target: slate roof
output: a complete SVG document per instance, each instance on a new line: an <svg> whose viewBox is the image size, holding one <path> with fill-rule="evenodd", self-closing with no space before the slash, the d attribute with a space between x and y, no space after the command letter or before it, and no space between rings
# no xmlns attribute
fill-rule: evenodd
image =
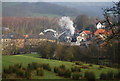
<svg viewBox="0 0 120 81"><path fill-rule="evenodd" d="M3 34L2 37L4 39L21 39L25 38L21 35L16 33L10 33L6 34Z"/></svg>
<svg viewBox="0 0 120 81"><path fill-rule="evenodd" d="M56 38L55 37L51 35L46 34L44 35L28 35L27 39L45 39L56 40Z"/></svg>
<svg viewBox="0 0 120 81"><path fill-rule="evenodd" d="M56 38L52 35L49 34L39 35L34 34L25 36L26 35L22 35L15 33L11 33L7 34L3 34L2 37L4 39L26 39L24 38L29 39L45 39L56 40Z"/></svg>

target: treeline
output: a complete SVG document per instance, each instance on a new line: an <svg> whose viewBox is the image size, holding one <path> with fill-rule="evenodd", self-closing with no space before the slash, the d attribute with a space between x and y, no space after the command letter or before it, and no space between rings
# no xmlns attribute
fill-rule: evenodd
<svg viewBox="0 0 120 81"><path fill-rule="evenodd" d="M57 18L53 18L43 17L3 17L2 20L2 26L5 27L9 28L11 30L5 31L2 32L4 33L13 32L25 34L38 34L45 29L50 28L57 30L55 29L60 27L58 26L57 22Z"/></svg>
<svg viewBox="0 0 120 81"><path fill-rule="evenodd" d="M82 14L83 15L78 15L74 20L74 24L76 27L76 29L81 30L91 30L89 31L94 32L96 29L96 24L100 19L101 18L93 17L89 17L88 15Z"/></svg>
<svg viewBox="0 0 120 81"><path fill-rule="evenodd" d="M15 32L21 34L21 33L24 34L38 34L42 31L46 29L51 28L57 31L61 30L61 28L58 24L58 20L61 18L55 17L48 17L41 16L39 17L3 17L2 20L2 27L5 27L10 29L11 30L3 31L3 33ZM93 32L96 30L96 17L93 17L89 18L89 16L85 15L80 15L75 18L72 18L72 19L74 23L74 27L76 27L76 30L81 30L81 31L85 30L89 30Z"/></svg>
<svg viewBox="0 0 120 81"><path fill-rule="evenodd" d="M95 43L87 47L85 46L72 46L68 44L60 44L49 42L43 42L39 43L37 46L29 45L25 45L25 47L23 48L19 48L15 46L12 47L2 52L4 54L10 55L17 54L24 54L33 53L37 53L41 56L40 57L48 59L64 60L67 61L82 61L84 62L97 64L101 65L105 65L115 67L119 67L119 59L120 55L119 53L120 47L119 49L120 44L115 42L113 43L108 44L107 46L103 46L101 47L96 45Z"/></svg>
<svg viewBox="0 0 120 81"><path fill-rule="evenodd" d="M119 48L120 44L118 43L113 43L111 46L111 44L107 46L103 47L96 46L95 44L91 45L88 47L87 48L83 46L72 46L64 44L59 44L47 42L43 42L45 43L42 43L38 46L36 50L41 56L41 57L45 58L54 59L62 60L71 61L84 61L84 62L97 64L111 66L118 67L119 51L120 49Z"/></svg>

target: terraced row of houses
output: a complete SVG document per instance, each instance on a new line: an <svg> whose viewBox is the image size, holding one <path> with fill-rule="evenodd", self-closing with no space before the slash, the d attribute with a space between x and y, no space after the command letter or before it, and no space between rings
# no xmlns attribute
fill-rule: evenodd
<svg viewBox="0 0 120 81"><path fill-rule="evenodd" d="M44 41L55 42L56 42L56 38L51 35L48 34L44 35L32 35L34 34L30 35L22 35L15 33L8 33L10 34L6 34L4 35L3 33L1 41L2 47L2 52L3 54L8 53L4 51L6 51L14 48L24 48L24 47L29 45L30 46L36 46L40 43Z"/></svg>

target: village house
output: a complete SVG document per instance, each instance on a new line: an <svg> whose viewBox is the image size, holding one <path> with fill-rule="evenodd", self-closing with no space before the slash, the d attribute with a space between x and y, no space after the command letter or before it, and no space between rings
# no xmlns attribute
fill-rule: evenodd
<svg viewBox="0 0 120 81"><path fill-rule="evenodd" d="M98 21L96 24L96 28L99 29L105 29L107 25L106 26L106 21L102 20L103 21Z"/></svg>
<svg viewBox="0 0 120 81"><path fill-rule="evenodd" d="M12 50L13 48L17 49L18 48L23 48L24 46L24 37L18 34L14 33L11 33L7 34L3 34L2 37L1 41L2 47L2 52L3 54L7 51L5 50Z"/></svg>
<svg viewBox="0 0 120 81"><path fill-rule="evenodd" d="M82 31L77 38L78 39L81 41L85 41L90 40L90 39L92 36L92 32L87 30L83 31Z"/></svg>
<svg viewBox="0 0 120 81"><path fill-rule="evenodd" d="M95 31L94 34L97 38L99 38L103 40L105 40L107 37L108 36L112 34L112 31L107 31L104 29L99 29Z"/></svg>
<svg viewBox="0 0 120 81"><path fill-rule="evenodd" d="M41 37L43 36L35 35L27 35L29 36L25 38L25 45L29 45L34 46L38 45L41 41L46 41L47 39Z"/></svg>
<svg viewBox="0 0 120 81"><path fill-rule="evenodd" d="M82 31L79 35L78 37L77 35L77 39L76 43L79 44L82 42L89 41L90 40L92 36L92 32L87 30Z"/></svg>
<svg viewBox="0 0 120 81"><path fill-rule="evenodd" d="M56 42L56 38L50 35L51 34L45 34L39 35L33 34L35 35L31 34L33 35L28 35L25 39L25 45L31 45L35 46L44 41L55 42Z"/></svg>
<svg viewBox="0 0 120 81"><path fill-rule="evenodd" d="M106 26L104 22L103 23L99 21L96 25L97 29L99 29L103 28L103 30Z"/></svg>
<svg viewBox="0 0 120 81"><path fill-rule="evenodd" d="M16 47L23 48L24 46L24 37L18 34L14 33L8 33L10 34L3 35L1 40L3 47L11 46L15 45Z"/></svg>

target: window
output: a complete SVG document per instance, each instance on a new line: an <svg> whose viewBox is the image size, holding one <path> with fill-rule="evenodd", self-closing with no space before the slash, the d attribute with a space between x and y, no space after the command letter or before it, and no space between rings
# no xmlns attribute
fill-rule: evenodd
<svg viewBox="0 0 120 81"><path fill-rule="evenodd" d="M5 45L8 46L8 44Z"/></svg>

